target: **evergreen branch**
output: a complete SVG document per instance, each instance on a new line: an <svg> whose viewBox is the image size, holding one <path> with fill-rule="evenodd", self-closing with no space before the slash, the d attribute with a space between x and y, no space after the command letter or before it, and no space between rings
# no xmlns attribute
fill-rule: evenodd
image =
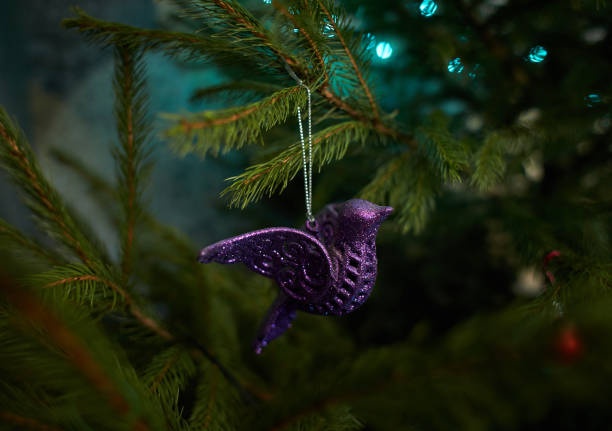
<svg viewBox="0 0 612 431"><path fill-rule="evenodd" d="M196 401L195 406L189 418L190 429L196 430L197 429L205 430L214 429L235 429L239 422L239 416L236 410L239 405L239 399L232 387L228 386L220 377L217 369L212 367L207 367L202 370L203 374L196 390Z"/></svg>
<svg viewBox="0 0 612 431"><path fill-rule="evenodd" d="M435 112L430 119L430 124L417 129L417 134L420 144L420 149L436 168L444 181L455 182L461 182L462 178L461 175L468 170L469 164L468 152L465 146L462 142L455 139L448 130L448 119L440 112Z"/></svg>
<svg viewBox="0 0 612 431"><path fill-rule="evenodd" d="M27 418L10 412L4 411L0 411L0 420L4 421L5 423L9 423L19 427L21 427L37 431L60 431L62 429L51 426L43 424L31 418Z"/></svg>
<svg viewBox="0 0 612 431"><path fill-rule="evenodd" d="M366 82L365 81L362 73L356 62L354 57L349 49L347 44L342 34L339 30L336 21L324 4L323 0L318 0L319 5L327 17L345 52L366 95L367 97L374 115L375 122L379 122L380 120L378 109L371 92Z"/></svg>
<svg viewBox="0 0 612 431"><path fill-rule="evenodd" d="M298 29L308 43L318 62L321 70L323 72L324 80L322 87L325 88L328 86L329 78L325 62L318 47L317 46L311 36L305 28L299 24L297 20L279 0L271 0L274 7L292 23L293 27Z"/></svg>
<svg viewBox="0 0 612 431"><path fill-rule="evenodd" d="M103 177L95 173L92 167L88 166L82 161L75 157L70 152L57 148L51 148L49 154L54 160L69 168L70 169L88 183L94 196L103 195L104 201L115 200L118 198L116 189Z"/></svg>
<svg viewBox="0 0 612 431"><path fill-rule="evenodd" d="M156 376L154 381L150 388L150 392L155 392L156 389L167 374L170 369L178 359L181 353L179 352L169 359L165 363L163 368L160 373Z"/></svg>
<svg viewBox="0 0 612 431"><path fill-rule="evenodd" d="M46 308L32 295L24 290L15 288L6 280L0 280L0 289L14 308L35 325L45 329L47 336L57 347L61 349L74 366L106 399L109 405L121 416L126 416L130 413L131 407L128 401L82 341L51 311ZM145 421L140 417L134 424L133 430L143 431L150 429Z"/></svg>
<svg viewBox="0 0 612 431"><path fill-rule="evenodd" d="M11 120L5 110L0 106L0 159L16 184L21 187L27 198L28 205L44 224L46 232L59 238L61 242L74 252L88 267L92 268L96 260L101 260L102 252L94 246L81 231L74 220L65 208L59 195L43 176L34 156L23 134Z"/></svg>
<svg viewBox="0 0 612 431"><path fill-rule="evenodd" d="M439 176L431 171L430 163L419 154L411 154L406 152L398 157L392 159L378 169L373 179L359 194L362 198L376 202L385 202L394 207L398 215L397 220L404 232L413 231L417 233L423 230L428 216L435 205L435 197L439 191L440 184Z"/></svg>
<svg viewBox="0 0 612 431"><path fill-rule="evenodd" d="M65 28L74 29L82 33L91 40L106 46L120 46L133 49L140 48L148 50L157 50L162 49L166 55L177 56L186 60L200 60L211 56L227 54L229 47L223 41L210 39L202 35L169 31L144 29L114 22L109 22L91 17L79 8L72 8L77 17L62 20L62 24Z"/></svg>
<svg viewBox="0 0 612 431"><path fill-rule="evenodd" d="M503 158L504 152L498 135L493 133L487 136L483 145L478 152L476 156L476 168L471 179L472 184L476 185L480 190L486 190L499 182L504 174L506 166Z"/></svg>
<svg viewBox="0 0 612 431"><path fill-rule="evenodd" d="M290 114L294 112L295 107L305 104L305 92L298 86L284 89L260 101L241 107L201 113L192 115L186 118L175 115L165 116L176 124L165 131L165 136L174 141L174 146L181 153L196 152L204 157L209 151L216 155L222 150L227 151L234 148L240 148L244 145L261 139L262 130L267 130L285 121Z"/></svg>
<svg viewBox="0 0 612 431"><path fill-rule="evenodd" d="M143 171L143 163L147 156L146 145L151 126L146 112L148 101L146 96L144 74L142 59L142 51L124 47L117 47L114 84L116 101L115 108L120 145L115 154L119 167L119 195L121 199L124 219L121 228L121 248L122 254L121 261L123 284L127 283L132 269L134 233L136 223L142 214L142 204L138 198L142 191L141 184L145 175Z"/></svg>
<svg viewBox="0 0 612 431"><path fill-rule="evenodd" d="M191 102L199 102L206 99L219 98L223 96L231 96L233 99L238 98L242 100L251 97L262 94L267 94L281 90L282 88L277 85L255 81L243 80L232 82L195 90L197 91L191 96Z"/></svg>
<svg viewBox="0 0 612 431"><path fill-rule="evenodd" d="M503 130L500 130L489 133L485 138L482 146L476 154L475 169L471 179L472 184L483 190L487 190L501 181L504 175L506 168L506 164L505 155L511 152L516 152L525 148L530 144L535 137L532 131L524 127L519 126Z"/></svg>
<svg viewBox="0 0 612 431"><path fill-rule="evenodd" d="M130 313L139 321L141 325L155 333L165 340L170 341L175 339L168 331L164 329L154 320L143 313L129 294L116 283L109 279L96 274L78 266L71 266L69 267L57 268L47 273L37 275L31 279L41 285L40 280L54 279L44 283L41 287L45 289L61 286L67 287L75 283L90 282L99 283L109 288L115 293L120 296L128 308ZM92 299L92 293L88 298Z"/></svg>
<svg viewBox="0 0 612 431"><path fill-rule="evenodd" d="M33 253L39 257L52 264L58 265L66 262L61 257L50 250L44 247L36 241L26 236L16 228L4 220L0 218L0 242L6 242Z"/></svg>
<svg viewBox="0 0 612 431"><path fill-rule="evenodd" d="M101 303L108 293L103 290L99 295L99 287L109 289L113 297L112 303L109 309L113 310L116 300L116 295L121 295L115 284L103 278L91 273L84 267L75 265L57 267L47 272L30 276L27 277L28 282L34 286L44 289L50 289L54 292L60 292L64 298L73 297L78 305L89 303L92 307L97 299ZM51 289L58 286L63 289ZM109 307L105 303L104 308Z"/></svg>
<svg viewBox="0 0 612 431"><path fill-rule="evenodd" d="M281 192L300 170L301 164L301 146L297 143L292 145L269 161L249 167L243 174L227 179L233 183L223 191L222 195L231 194L230 205L244 208L247 204L258 200L266 194L270 195L276 191ZM344 122L327 128L313 135L313 166L320 168L334 160L339 160L344 156L350 144L355 143L363 145L373 131L359 122Z"/></svg>
<svg viewBox="0 0 612 431"><path fill-rule="evenodd" d="M341 99L327 88L320 88L318 91L323 97L355 119L375 129L379 134L384 135L404 143L412 148L416 148L417 143L413 136L396 129L389 127L381 122L378 122L352 107L346 102Z"/></svg>
<svg viewBox="0 0 612 431"><path fill-rule="evenodd" d="M363 428L361 423L352 415L342 408L346 402L359 398L355 392L348 395L327 398L314 403L297 412L286 417L270 428L269 431L281 431L289 428L294 429L303 429L301 425L308 419L334 408L338 408L344 410L339 422L333 424L333 419L323 417L312 426L307 429L321 429L315 425L324 425L326 430L358 430Z"/></svg>
<svg viewBox="0 0 612 431"><path fill-rule="evenodd" d="M186 15L204 25L205 29L212 33L212 39L222 41L226 45L225 50L238 52L256 62L263 58L268 59L284 58L290 65L297 65L297 61L278 44L274 42L264 27L237 1L213 0L173 0L183 8ZM284 69L282 62L276 62L272 63L261 60L258 64L264 71L269 72L270 66L283 73Z"/></svg>
<svg viewBox="0 0 612 431"><path fill-rule="evenodd" d="M159 399L162 405L170 407L174 410L178 410L176 394L185 389L189 382L197 373L197 365L189 351L187 351L183 346L175 345L158 354L153 358L142 376L144 384L149 388L149 392L156 395Z"/></svg>

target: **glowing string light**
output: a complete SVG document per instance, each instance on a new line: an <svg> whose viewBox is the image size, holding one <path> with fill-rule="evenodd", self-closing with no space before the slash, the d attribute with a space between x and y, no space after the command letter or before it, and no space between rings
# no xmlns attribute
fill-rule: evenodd
<svg viewBox="0 0 612 431"><path fill-rule="evenodd" d="M384 60L388 59L392 55L393 51L392 46L387 42L381 42L377 44L376 49L376 53L380 58Z"/></svg>
<svg viewBox="0 0 612 431"><path fill-rule="evenodd" d="M596 94L590 94L584 97L585 101L588 107L592 107L596 104L600 103L601 102L601 98L600 95Z"/></svg>
<svg viewBox="0 0 612 431"><path fill-rule="evenodd" d="M539 63L543 61L547 55L548 53L546 49L542 46L540 45L536 45L530 49L528 56L528 60L533 63Z"/></svg>
<svg viewBox="0 0 612 431"><path fill-rule="evenodd" d="M422 16L426 17L430 17L434 15L436 13L438 6L434 0L423 0L419 7L420 12Z"/></svg>
<svg viewBox="0 0 612 431"><path fill-rule="evenodd" d="M464 67L459 57L458 57L449 61L449 63L447 67L449 72L454 73L460 73L463 71Z"/></svg>

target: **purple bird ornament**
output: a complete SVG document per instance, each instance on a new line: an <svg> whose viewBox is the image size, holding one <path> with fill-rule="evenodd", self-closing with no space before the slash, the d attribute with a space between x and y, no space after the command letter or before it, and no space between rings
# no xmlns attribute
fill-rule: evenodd
<svg viewBox="0 0 612 431"><path fill-rule="evenodd" d="M216 262L224 264L243 263L251 270L275 280L280 288L278 297L268 312L261 326L254 344L255 353L260 354L263 347L286 331L290 326L298 310L318 315L344 315L361 306L370 295L377 275L376 238L379 227L392 211L391 207L379 206L365 200L353 199L343 203L327 205L312 222L307 221L303 229L275 227L258 230L220 241L203 249L197 259L202 263Z"/></svg>

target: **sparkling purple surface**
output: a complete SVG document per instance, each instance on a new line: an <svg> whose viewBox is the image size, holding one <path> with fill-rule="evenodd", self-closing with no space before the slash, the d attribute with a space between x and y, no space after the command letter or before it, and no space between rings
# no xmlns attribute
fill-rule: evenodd
<svg viewBox="0 0 612 431"><path fill-rule="evenodd" d="M316 217L313 223L307 222L302 230L279 227L257 230L218 242L203 249L197 259L202 263L216 262L224 264L243 263L251 270L275 280L280 288L279 296L268 312L260 328L254 347L255 352L259 354L263 347L286 331L291 325L297 310L324 315L341 315L351 312L363 304L371 293L377 275L377 263L375 239L380 225L392 211L391 207L379 206L365 200L353 199L343 203L327 205Z"/></svg>

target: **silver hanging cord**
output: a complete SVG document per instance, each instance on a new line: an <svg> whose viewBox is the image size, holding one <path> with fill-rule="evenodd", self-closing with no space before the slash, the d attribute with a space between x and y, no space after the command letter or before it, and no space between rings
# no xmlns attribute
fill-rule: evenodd
<svg viewBox="0 0 612 431"><path fill-rule="evenodd" d="M309 88L300 81L300 85L304 87L307 91L308 97L308 162L306 158L306 147L303 130L301 114L301 110L299 106L297 107L297 111L301 145L302 149L302 154L304 178L306 213L308 221L313 222L314 218L312 214L312 121L311 98L311 92Z"/></svg>
<svg viewBox="0 0 612 431"><path fill-rule="evenodd" d="M297 112L301 145L304 177L305 200L307 220L314 223L315 219L312 213L312 119L311 96L311 90L295 73L291 68L287 62L285 62L285 68L289 74L298 84L306 89L308 98L307 97L308 115L308 160L306 157L306 142L304 137L301 112L301 108L297 106Z"/></svg>

